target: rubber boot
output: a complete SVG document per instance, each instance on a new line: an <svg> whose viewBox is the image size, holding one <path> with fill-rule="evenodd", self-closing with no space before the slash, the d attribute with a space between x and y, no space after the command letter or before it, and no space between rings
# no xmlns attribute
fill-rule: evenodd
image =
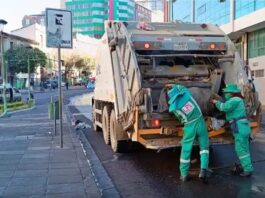
<svg viewBox="0 0 265 198"><path fill-rule="evenodd" d="M186 182L190 180L190 176L188 175L184 175L186 176L181 176L180 179L182 182Z"/></svg>
<svg viewBox="0 0 265 198"><path fill-rule="evenodd" d="M204 183L208 183L208 180L211 174L210 171L209 171L206 169L201 169L199 176L199 179Z"/></svg>
<svg viewBox="0 0 265 198"><path fill-rule="evenodd" d="M243 172L239 175L242 177L250 177L252 174L252 172L249 172L245 171L247 172Z"/></svg>
<svg viewBox="0 0 265 198"><path fill-rule="evenodd" d="M231 173L234 175L239 175L243 173L244 171L241 165L236 163L234 163L234 167L232 168Z"/></svg>

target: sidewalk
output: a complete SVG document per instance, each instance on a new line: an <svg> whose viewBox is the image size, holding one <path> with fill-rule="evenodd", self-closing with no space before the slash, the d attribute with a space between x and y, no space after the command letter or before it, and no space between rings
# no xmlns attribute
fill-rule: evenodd
<svg viewBox="0 0 265 198"><path fill-rule="evenodd" d="M64 197L62 198L73 197L77 198L82 197L101 197L88 165L87 160L80 143L75 134L71 132L70 122L66 122L66 117L64 114L64 148L60 149L60 136L54 137L53 124L47 117L47 113L41 113L38 108L27 113L23 113L14 115L10 118L0 119L0 197Z"/></svg>

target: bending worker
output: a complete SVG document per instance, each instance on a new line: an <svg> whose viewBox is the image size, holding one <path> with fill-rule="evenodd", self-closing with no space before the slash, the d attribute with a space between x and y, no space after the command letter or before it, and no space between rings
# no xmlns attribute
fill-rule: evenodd
<svg viewBox="0 0 265 198"><path fill-rule="evenodd" d="M251 129L248 121L246 117L246 111L242 95L236 84L228 84L226 88L223 90L226 101L227 102L223 103L217 100L212 100L212 103L214 103L218 110L226 113L226 119L231 125L231 129L233 133L235 144L235 150L240 161L242 168L243 166L243 171L239 172L240 176L245 177L251 176L252 172L253 172L253 168L249 151L249 140Z"/></svg>
<svg viewBox="0 0 265 198"><path fill-rule="evenodd" d="M185 182L185 181L189 180L190 157L194 141L197 135L198 138L200 150L201 170L199 176L199 178L205 182L207 181L208 173L209 149L209 142L208 131L201 111L199 106L192 96L190 92L185 86L181 85L173 85L171 89L168 91L169 101L169 112L171 112L180 120L183 125L184 123L182 144L180 162L180 171L181 175L180 179Z"/></svg>

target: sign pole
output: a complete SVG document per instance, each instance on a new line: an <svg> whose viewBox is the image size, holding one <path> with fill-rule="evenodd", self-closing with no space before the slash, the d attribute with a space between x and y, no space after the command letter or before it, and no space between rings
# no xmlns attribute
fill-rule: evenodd
<svg viewBox="0 0 265 198"><path fill-rule="evenodd" d="M61 79L61 75L62 77L61 70L61 50L60 45L59 43L58 52L58 73L59 71L58 78L58 89L59 105L59 123L60 139L60 147L63 148L63 133L62 118L63 120L62 115L62 96Z"/></svg>
<svg viewBox="0 0 265 198"><path fill-rule="evenodd" d="M56 9L50 8L46 8L46 45L47 47L56 48L58 49L58 85L59 117L59 121L60 143L60 147L63 148L63 118L62 114L63 108L62 93L61 82L62 78L61 61L61 48L67 48L71 49L73 44L72 39L72 15L71 11L67 10Z"/></svg>

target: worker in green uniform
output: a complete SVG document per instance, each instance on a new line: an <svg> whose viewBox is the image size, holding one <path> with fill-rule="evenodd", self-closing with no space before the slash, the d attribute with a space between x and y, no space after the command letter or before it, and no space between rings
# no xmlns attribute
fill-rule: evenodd
<svg viewBox="0 0 265 198"><path fill-rule="evenodd" d="M235 150L240 161L241 166L243 167L243 171L239 172L240 176L244 177L248 177L252 175L253 169L249 149L249 140L251 129L248 121L246 117L246 111L242 95L240 89L238 89L237 85L232 83L227 85L227 87L223 91L225 95L226 102L222 102L214 99L211 103L214 103L218 110L226 113L226 120L230 123L234 138L235 146Z"/></svg>
<svg viewBox="0 0 265 198"><path fill-rule="evenodd" d="M190 92L185 86L181 85L173 85L168 92L169 102L168 100L169 108L169 112L172 112L181 122L184 126L180 161L180 171L181 175L180 179L183 181L189 180L190 157L194 141L197 136L198 138L200 150L201 170L199 176L200 179L206 182L209 175L208 169L209 153L209 140L207 127L203 116L200 108Z"/></svg>

